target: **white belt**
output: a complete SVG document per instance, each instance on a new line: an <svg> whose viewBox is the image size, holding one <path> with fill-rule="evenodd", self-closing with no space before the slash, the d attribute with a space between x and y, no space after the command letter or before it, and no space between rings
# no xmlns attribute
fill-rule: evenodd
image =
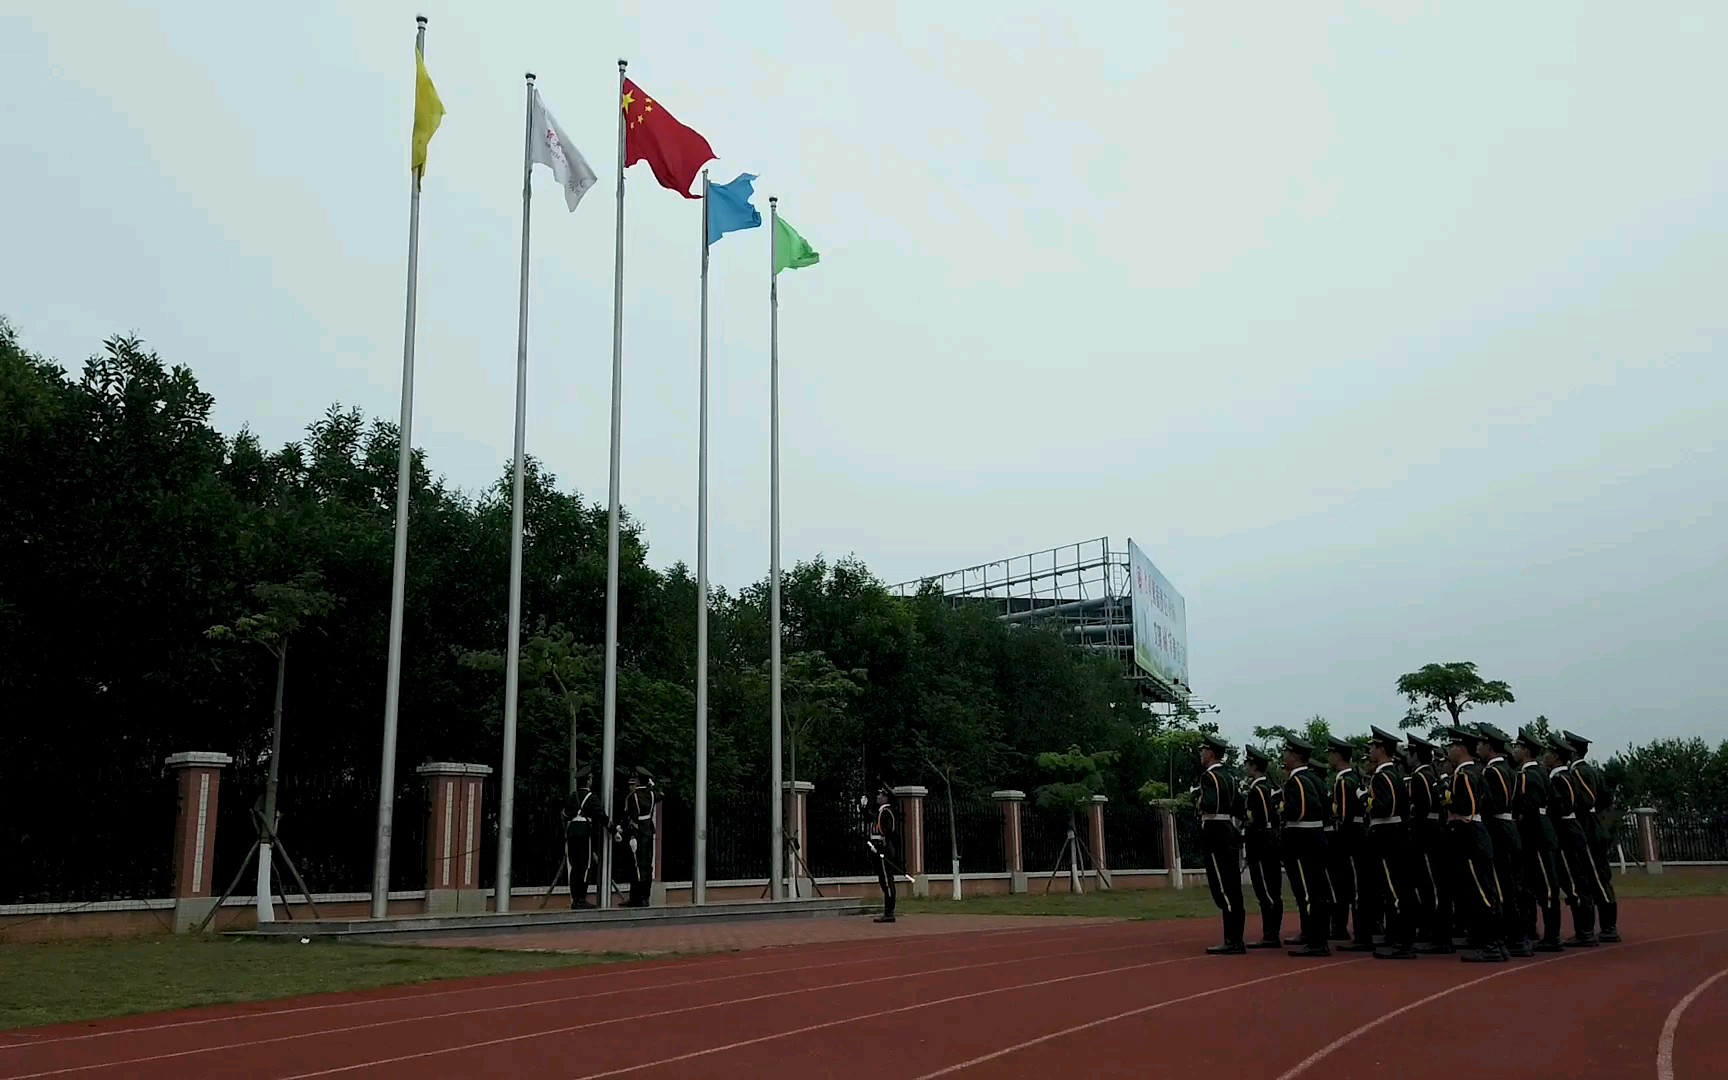
<svg viewBox="0 0 1728 1080"><path fill-rule="evenodd" d="M1202 821L1219 821L1232 822L1235 820L1231 815L1215 814L1201 814Z"/></svg>
<svg viewBox="0 0 1728 1080"><path fill-rule="evenodd" d="M1296 822L1284 822L1284 828L1305 828L1309 829L1322 827L1324 823L1315 821L1300 821Z"/></svg>
<svg viewBox="0 0 1728 1080"><path fill-rule="evenodd" d="M1577 817L1574 813L1570 813L1562 816L1560 820L1573 820Z"/></svg>
<svg viewBox="0 0 1728 1080"><path fill-rule="evenodd" d="M1546 816L1548 813L1548 809L1545 807L1539 807L1537 812L1541 815Z"/></svg>
<svg viewBox="0 0 1728 1080"><path fill-rule="evenodd" d="M1398 815L1392 815L1381 819L1376 819L1370 824L1375 825L1380 825L1396 823L1401 823L1404 819Z"/></svg>
<svg viewBox="0 0 1728 1080"><path fill-rule="evenodd" d="M1512 813L1497 813L1492 816L1496 819L1509 821L1514 819Z"/></svg>
<svg viewBox="0 0 1728 1080"><path fill-rule="evenodd" d="M1442 815L1437 812L1432 812L1427 815L1428 820L1440 820Z"/></svg>
<svg viewBox="0 0 1728 1080"><path fill-rule="evenodd" d="M1365 820L1363 816L1354 816L1351 820L1356 823L1361 823Z"/></svg>
<svg viewBox="0 0 1728 1080"><path fill-rule="evenodd" d="M1482 822L1483 818L1479 815L1454 815L1453 820L1473 822L1478 823Z"/></svg>

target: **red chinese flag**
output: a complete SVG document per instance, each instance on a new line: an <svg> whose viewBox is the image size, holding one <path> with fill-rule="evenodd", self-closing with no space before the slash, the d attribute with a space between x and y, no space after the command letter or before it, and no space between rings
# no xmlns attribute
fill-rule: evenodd
<svg viewBox="0 0 1728 1080"><path fill-rule="evenodd" d="M646 159L660 185L691 199L699 199L701 195L690 192L701 166L717 158L704 136L680 122L630 80L625 79L622 105L626 126L626 167Z"/></svg>

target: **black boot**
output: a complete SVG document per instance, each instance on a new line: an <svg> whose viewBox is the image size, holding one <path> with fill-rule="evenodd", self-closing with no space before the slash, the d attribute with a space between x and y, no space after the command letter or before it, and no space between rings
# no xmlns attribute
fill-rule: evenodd
<svg viewBox="0 0 1728 1080"><path fill-rule="evenodd" d="M1613 943L1622 941L1617 929L1618 903L1615 901L1602 904L1600 910L1600 922L1599 941Z"/></svg>

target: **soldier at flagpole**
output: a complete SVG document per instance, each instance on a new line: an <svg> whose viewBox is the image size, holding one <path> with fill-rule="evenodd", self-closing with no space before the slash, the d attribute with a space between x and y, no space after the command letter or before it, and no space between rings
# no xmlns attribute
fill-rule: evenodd
<svg viewBox="0 0 1728 1080"><path fill-rule="evenodd" d="M563 813L566 851L570 883L571 907L576 909L586 908L589 886L599 878L600 851L607 834L607 817L589 781L591 770L585 767L576 773L577 786L570 792Z"/></svg>
<svg viewBox="0 0 1728 1080"><path fill-rule="evenodd" d="M878 884L883 896L883 913L873 921L879 923L895 923L896 889L896 875L889 867L889 855L896 850L899 835L890 791L886 784L881 784L877 793L877 804L872 817L866 824L866 842L876 860Z"/></svg>
<svg viewBox="0 0 1728 1080"><path fill-rule="evenodd" d="M1283 912L1282 900L1283 882L1280 845L1281 822L1277 794L1268 777L1270 759L1262 750L1250 744L1244 748L1245 766L1249 779L1244 799L1246 819L1245 850L1252 884L1260 910L1262 926L1262 939L1245 945L1251 949L1277 948L1283 944L1281 933Z"/></svg>
<svg viewBox="0 0 1728 1080"><path fill-rule="evenodd" d="M1243 937L1245 922L1238 855L1242 842L1239 822L1241 818L1240 793L1236 777L1224 762L1230 745L1215 733L1204 734L1199 752L1204 771L1194 798L1201 818L1201 844L1206 863L1207 880L1215 905L1219 908L1223 927L1222 944L1206 948L1213 955L1233 955L1246 953Z"/></svg>
<svg viewBox="0 0 1728 1080"><path fill-rule="evenodd" d="M1590 744L1589 740L1575 732L1565 731L1563 736L1576 752L1570 769L1582 790L1581 794L1590 804L1587 812L1580 806L1579 818L1583 826L1599 893L1599 940L1608 943L1619 942L1621 938L1617 929L1618 904L1613 885L1612 868L1609 851L1613 834L1613 799L1606 780L1594 764L1586 759Z"/></svg>

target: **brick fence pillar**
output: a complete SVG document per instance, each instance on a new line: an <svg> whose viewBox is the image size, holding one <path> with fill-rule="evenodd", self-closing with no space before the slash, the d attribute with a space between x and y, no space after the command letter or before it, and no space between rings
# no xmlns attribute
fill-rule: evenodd
<svg viewBox="0 0 1728 1080"><path fill-rule="evenodd" d="M176 770L177 808L172 861L174 910L172 924L175 933L185 933L205 918L216 904L212 881L221 770L232 762L230 755L210 752L183 752L164 758L164 766Z"/></svg>
<svg viewBox="0 0 1728 1080"><path fill-rule="evenodd" d="M788 843L788 851L784 868L790 882L789 897L793 899L809 898L814 895L812 875L808 868L810 857L808 846L808 801L814 787L812 781L783 781L785 822L784 827Z"/></svg>
<svg viewBox="0 0 1728 1080"><path fill-rule="evenodd" d="M462 763L436 762L419 766L415 772L427 781L428 823L425 836L427 874L425 908L426 914L474 913L486 911L486 897L479 884L483 814L484 778L494 771L487 765Z"/></svg>
<svg viewBox="0 0 1728 1080"><path fill-rule="evenodd" d="M992 793L992 798L1001 806L1003 815L1003 843L1006 869L1010 878L1011 893L1026 893L1028 886L1023 860L1021 808L1026 796L1022 790L1000 790Z"/></svg>
<svg viewBox="0 0 1728 1080"><path fill-rule="evenodd" d="M1109 876L1104 829L1104 815L1108 797L1102 794L1093 795L1088 811L1088 841L1100 888L1108 889L1112 886Z"/></svg>
<svg viewBox="0 0 1728 1080"><path fill-rule="evenodd" d="M928 794L928 787L916 785L904 785L892 788L892 794L898 799L902 829L904 868L908 876L913 879L912 896L921 898L929 896L929 883L925 868L924 849L924 802Z"/></svg>
<svg viewBox="0 0 1728 1080"><path fill-rule="evenodd" d="M1657 809L1652 807L1641 807L1634 810L1638 841L1642 860L1647 874L1662 874L1664 869L1662 865L1657 826Z"/></svg>
<svg viewBox="0 0 1728 1080"><path fill-rule="evenodd" d="M1179 838L1177 824L1177 812L1162 806L1157 809L1162 851L1171 887L1180 889L1185 887L1184 875L1181 868Z"/></svg>

